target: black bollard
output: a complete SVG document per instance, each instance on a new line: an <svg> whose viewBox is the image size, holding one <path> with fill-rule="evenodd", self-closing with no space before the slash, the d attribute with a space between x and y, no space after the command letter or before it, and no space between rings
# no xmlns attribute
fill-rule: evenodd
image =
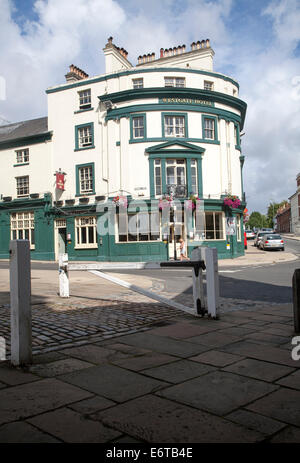
<svg viewBox="0 0 300 463"><path fill-rule="evenodd" d="M293 301L294 321L294 325L295 333L300 333L300 269L297 269L294 271L292 283L293 291Z"/></svg>

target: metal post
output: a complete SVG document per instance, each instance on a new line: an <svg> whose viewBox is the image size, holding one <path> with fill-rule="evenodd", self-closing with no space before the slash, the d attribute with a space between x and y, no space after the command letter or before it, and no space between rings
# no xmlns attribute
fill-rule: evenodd
<svg viewBox="0 0 300 463"><path fill-rule="evenodd" d="M59 293L60 297L69 297L69 283L68 262L68 254L64 253L66 254L60 254L59 257Z"/></svg>
<svg viewBox="0 0 300 463"><path fill-rule="evenodd" d="M11 318L11 363L15 366L32 363L32 337L31 314L31 306L30 302L31 294L31 281L30 258L30 244L29 240L12 240L9 247L10 257L10 296Z"/></svg>
<svg viewBox="0 0 300 463"><path fill-rule="evenodd" d="M218 269L217 248L203 247L201 249L202 253L202 257L205 261L206 269L206 277L207 299L207 305L208 315L214 318L218 318L219 296L219 282Z"/></svg>
<svg viewBox="0 0 300 463"><path fill-rule="evenodd" d="M300 333L300 269L296 269L294 272L292 281L293 295L293 301L294 321L294 325L295 333Z"/></svg>
<svg viewBox="0 0 300 463"><path fill-rule="evenodd" d="M201 315L205 315L205 308L204 293L203 282L202 269L201 267L197 268L194 267L192 271L193 273L193 297L195 313ZM198 248L194 248L191 254L192 261L200 261L202 257L201 256L201 250Z"/></svg>
<svg viewBox="0 0 300 463"><path fill-rule="evenodd" d="M0 336L0 361L2 361L6 360L6 342L4 337Z"/></svg>

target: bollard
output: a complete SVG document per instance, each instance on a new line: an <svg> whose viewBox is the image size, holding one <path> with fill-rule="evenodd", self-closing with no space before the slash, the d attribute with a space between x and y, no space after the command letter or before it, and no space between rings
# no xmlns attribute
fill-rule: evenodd
<svg viewBox="0 0 300 463"><path fill-rule="evenodd" d="M0 336L0 361L5 361L6 359L6 342L4 337Z"/></svg>
<svg viewBox="0 0 300 463"><path fill-rule="evenodd" d="M59 257L59 293L60 297L65 297L65 298L69 297L69 284L68 263L68 254L64 253L66 254L60 254Z"/></svg>
<svg viewBox="0 0 300 463"><path fill-rule="evenodd" d="M207 307L208 315L214 318L218 318L219 296L219 285L218 266L217 249L208 247L201 247L202 258L205 262L206 268L206 283L207 303Z"/></svg>
<svg viewBox="0 0 300 463"><path fill-rule="evenodd" d="M205 315L206 310L205 309L204 294L203 281L202 268L197 268L193 267L193 296L195 313L199 315ZM201 250L198 248L194 248L191 254L192 261L199 261L202 259L201 254Z"/></svg>
<svg viewBox="0 0 300 463"><path fill-rule="evenodd" d="M9 247L10 257L10 297L11 319L11 363L16 366L32 363L32 337L31 314L31 306L30 301L31 295L30 244L29 240L12 240Z"/></svg>
<svg viewBox="0 0 300 463"><path fill-rule="evenodd" d="M293 295L293 303L294 321L294 325L295 333L300 333L300 269L296 269L294 272L292 281Z"/></svg>

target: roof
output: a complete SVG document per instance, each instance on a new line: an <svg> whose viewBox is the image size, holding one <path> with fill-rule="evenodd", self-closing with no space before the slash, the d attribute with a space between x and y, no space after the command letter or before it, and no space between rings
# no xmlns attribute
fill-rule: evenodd
<svg viewBox="0 0 300 463"><path fill-rule="evenodd" d="M7 125L0 125L0 143L12 141L17 139L39 135L48 133L48 119L49 118L45 117L40 118L11 124Z"/></svg>

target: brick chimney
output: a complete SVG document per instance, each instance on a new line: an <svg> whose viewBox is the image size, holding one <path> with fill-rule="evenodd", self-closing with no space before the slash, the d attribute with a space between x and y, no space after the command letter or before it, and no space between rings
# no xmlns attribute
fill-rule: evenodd
<svg viewBox="0 0 300 463"><path fill-rule="evenodd" d="M65 76L67 82L73 82L84 79L89 77L89 75L75 65L71 64L69 67L70 70L69 71Z"/></svg>

